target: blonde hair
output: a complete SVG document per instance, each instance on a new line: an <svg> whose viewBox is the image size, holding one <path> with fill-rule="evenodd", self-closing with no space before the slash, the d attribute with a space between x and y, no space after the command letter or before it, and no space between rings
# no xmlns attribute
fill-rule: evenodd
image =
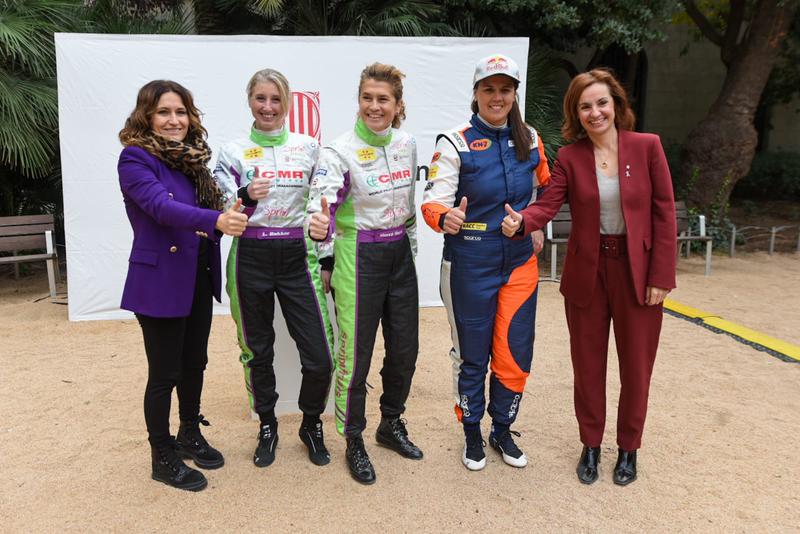
<svg viewBox="0 0 800 534"><path fill-rule="evenodd" d="M284 75L276 70L267 68L256 72L249 81L246 89L248 100L252 97L252 93L256 85L260 83L274 83L276 86L281 99L282 107L282 111L287 115L291 106L291 92L288 80Z"/></svg>

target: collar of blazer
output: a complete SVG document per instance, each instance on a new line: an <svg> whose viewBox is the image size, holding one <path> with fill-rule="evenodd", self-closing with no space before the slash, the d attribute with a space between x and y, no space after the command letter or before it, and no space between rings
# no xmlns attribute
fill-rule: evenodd
<svg viewBox="0 0 800 534"><path fill-rule="evenodd" d="M635 132L624 130L618 130L618 170L620 182L620 194L624 196L632 179L636 176L634 167L631 162L631 142L636 135ZM580 175L585 175L588 183L595 193L599 196L596 177L596 169L593 144L590 138L586 137L575 142L576 170Z"/></svg>

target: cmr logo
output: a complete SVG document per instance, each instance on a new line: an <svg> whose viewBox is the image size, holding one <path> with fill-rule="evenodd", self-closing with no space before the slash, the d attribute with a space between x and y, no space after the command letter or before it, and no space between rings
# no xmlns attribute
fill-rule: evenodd
<svg viewBox="0 0 800 534"><path fill-rule="evenodd" d="M263 169L257 166L247 171L247 178L251 180L251 181L256 178L262 178L272 180L276 178L280 179L299 180L304 180L304 173L300 170L280 170L276 171L269 169Z"/></svg>
<svg viewBox="0 0 800 534"><path fill-rule="evenodd" d="M390 174L372 175L367 176L366 183L371 187L377 187L380 185L406 179L411 179L411 172L407 169L399 171L394 171Z"/></svg>
<svg viewBox="0 0 800 534"><path fill-rule="evenodd" d="M289 129L291 132L309 135L321 143L320 118L320 99L319 92L300 91L298 92L292 92L292 104L288 118Z"/></svg>
<svg viewBox="0 0 800 534"><path fill-rule="evenodd" d="M469 145L470 150L477 151L482 151L486 150L491 147L492 143L490 139L484 139L477 139L471 142Z"/></svg>

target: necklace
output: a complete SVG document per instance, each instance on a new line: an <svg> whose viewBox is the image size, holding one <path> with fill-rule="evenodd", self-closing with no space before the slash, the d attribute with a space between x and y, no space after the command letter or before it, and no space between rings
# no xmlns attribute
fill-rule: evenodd
<svg viewBox="0 0 800 534"><path fill-rule="evenodd" d="M604 170L608 168L609 164L608 163L608 153L604 157L600 150L596 148L594 152L596 160L599 162L599 167Z"/></svg>

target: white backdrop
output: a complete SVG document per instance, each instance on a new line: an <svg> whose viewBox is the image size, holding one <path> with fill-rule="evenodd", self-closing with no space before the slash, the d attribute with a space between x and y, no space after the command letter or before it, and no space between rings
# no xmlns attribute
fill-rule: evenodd
<svg viewBox="0 0 800 534"><path fill-rule="evenodd" d="M119 309L132 237L117 180L116 164L121 148L117 135L133 108L139 88L152 79L173 79L191 90L209 133L209 143L215 154L223 142L247 135L252 121L245 95L245 86L253 72L269 66L287 75L293 91L319 91L323 145L353 126L357 109L357 84L362 67L375 61L394 64L407 75L403 85L408 117L402 127L417 137L420 165L429 165L437 132L465 122L470 117L471 84L475 61L492 53L503 53L517 60L525 80L528 48L528 38L473 39L469 38L395 38L250 36L155 36L56 34L59 117L68 271L69 320L132 319L131 313ZM421 306L441 305L438 289L441 236L430 230L419 215L419 253L417 259ZM283 361L297 362L296 352L278 312L276 316L276 352ZM228 313L226 295L214 313ZM417 207L421 202L424 184L417 183ZM524 84L520 85L521 108L524 109ZM230 244L223 240L223 264Z"/></svg>

